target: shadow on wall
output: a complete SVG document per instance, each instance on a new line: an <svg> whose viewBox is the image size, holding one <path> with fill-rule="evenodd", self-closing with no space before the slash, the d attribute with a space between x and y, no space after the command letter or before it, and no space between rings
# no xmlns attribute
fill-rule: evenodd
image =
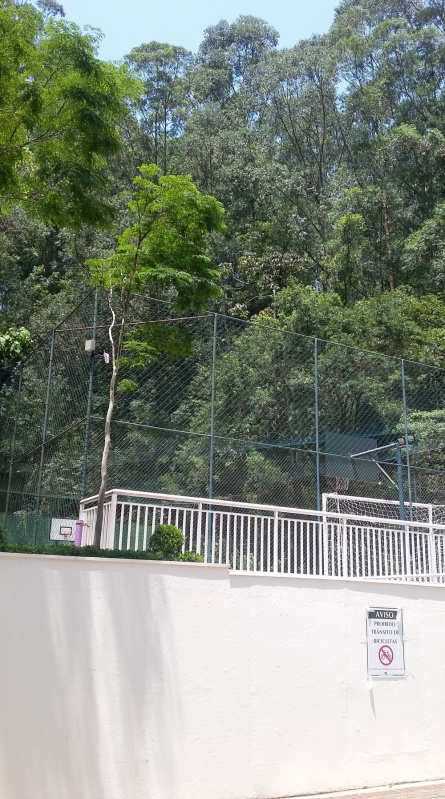
<svg viewBox="0 0 445 799"><path fill-rule="evenodd" d="M48 558L45 569L35 567L35 560L15 557L8 564L1 589L0 621L3 652L0 662L0 795L7 799L131 799L136 784L140 796L174 795L177 779L169 748L170 732L183 724L174 689L174 636L168 599L161 574L142 569L135 569L131 597L125 591L123 569L128 570L129 564L109 561L99 569L94 561L67 559L62 570L59 563ZM18 677L21 685L20 695L7 687L17 685ZM14 596L13 606L8 605L8 596ZM17 592L17 579L25 588Z"/></svg>

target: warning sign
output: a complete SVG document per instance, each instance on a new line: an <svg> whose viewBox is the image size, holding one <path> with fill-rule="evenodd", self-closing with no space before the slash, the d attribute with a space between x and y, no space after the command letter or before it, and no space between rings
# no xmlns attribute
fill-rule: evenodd
<svg viewBox="0 0 445 799"><path fill-rule="evenodd" d="M396 677L405 675L404 647L403 636L402 611L396 608L367 608L367 658L368 676L379 677Z"/></svg>

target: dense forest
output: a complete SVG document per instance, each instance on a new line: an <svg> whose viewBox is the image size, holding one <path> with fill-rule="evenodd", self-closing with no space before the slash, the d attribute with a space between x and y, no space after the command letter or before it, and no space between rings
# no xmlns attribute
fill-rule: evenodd
<svg viewBox="0 0 445 799"><path fill-rule="evenodd" d="M208 240L209 255L220 268L222 295L214 307L234 316L277 315L295 330L443 365L445 185L444 79L445 75L445 10L439 0L347 0L340 4L328 34L303 41L287 51L279 49L277 32L262 20L243 16L231 24L224 20L206 30L196 55L174 45L148 41L133 48L119 68L96 59L97 39L62 19L63 9L51 0L41 0L39 8L7 1L0 8L3 68L1 77L0 174L1 331L26 326L34 340L49 330L92 284L84 261L108 253L127 222L127 204L137 170L142 163L156 163L164 174L190 174L198 188L224 203L227 228Z"/></svg>
<svg viewBox="0 0 445 799"><path fill-rule="evenodd" d="M1 60L0 85L0 363L6 384L10 368L90 291L95 279L91 265L109 259L130 221L129 205L141 164L156 165L159 178L188 175L201 193L215 198L224 207L224 226L215 224L205 241L207 260L214 265L219 292L209 293L206 309L233 318L233 336L239 319L445 368L445 7L442 0L342 0L327 34L299 42L291 49L280 49L278 33L264 20L244 15L232 23L222 20L205 31L197 54L173 44L148 41L138 45L116 66L97 58L98 34L83 31L64 19L63 8L53 0L40 0L35 4L1 0L0 7ZM232 359L241 377L251 368L252 391L239 404L247 408L264 371L270 365L270 385L277 384L274 335L254 341L245 337ZM202 367L177 384L177 401L165 425L200 430ZM254 418L227 425L224 433L270 441L274 435L260 402ZM386 393L381 384L367 413L375 429L400 430L400 408L392 406L381 412L391 421L377 421ZM152 297L175 302L175 287L155 280L144 287ZM135 400L122 403L128 417L149 423L156 415ZM278 438L297 436L285 411ZM227 380L227 418L232 417L230 406L234 371ZM272 392L268 405L282 408L281 399ZM442 408L438 396L426 410ZM297 435L304 439L306 420Z"/></svg>

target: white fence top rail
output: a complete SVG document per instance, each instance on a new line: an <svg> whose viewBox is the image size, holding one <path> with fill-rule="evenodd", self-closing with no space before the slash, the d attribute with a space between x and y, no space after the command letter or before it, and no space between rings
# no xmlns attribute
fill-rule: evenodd
<svg viewBox="0 0 445 799"><path fill-rule="evenodd" d="M267 513L277 513L302 516L315 517L325 520L335 520L361 524L366 521L372 526L381 525L400 528L404 527L408 531L412 528L424 528L426 532L433 530L445 534L445 525L433 523L407 520L340 513L332 511L312 510L280 506L267 505L227 500L223 500L168 494L120 489L112 489L106 492L105 497L111 499L114 495L118 501L119 496L143 500L147 499L157 501L210 506L210 509L219 508L238 508L247 512L254 510L263 511ZM81 509L87 510L87 505L97 504L98 494L81 500L80 505Z"/></svg>
<svg viewBox="0 0 445 799"><path fill-rule="evenodd" d="M353 501L358 501L362 503L370 503L391 505L400 507L400 500L396 500L372 497L360 497L356 495L352 495L340 494L336 492L323 493L323 499L331 499ZM426 503L412 502L413 507L418 508L429 509L432 504ZM403 503L407 506L409 505L409 501L407 500ZM436 507L444 507L443 505L439 505Z"/></svg>

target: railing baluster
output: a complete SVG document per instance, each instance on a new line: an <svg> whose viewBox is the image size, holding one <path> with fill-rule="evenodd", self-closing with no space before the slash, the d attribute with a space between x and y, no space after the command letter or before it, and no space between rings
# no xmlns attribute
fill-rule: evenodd
<svg viewBox="0 0 445 799"><path fill-rule="evenodd" d="M275 511L274 516L273 544L273 569L274 573L278 573L278 564L279 542L278 538L279 534L279 518L278 511Z"/></svg>
<svg viewBox="0 0 445 799"><path fill-rule="evenodd" d="M236 570L237 566L237 524L238 514L234 514L234 518L233 541L233 559L232 568Z"/></svg>
<svg viewBox="0 0 445 799"><path fill-rule="evenodd" d="M132 526L133 504L130 504L129 507L128 521L127 530L127 542L126 549L130 551L131 545L131 538Z"/></svg>
<svg viewBox="0 0 445 799"><path fill-rule="evenodd" d="M218 549L218 561L219 565L222 565L223 549L223 545L224 537L223 539L224 523L224 517L225 515L222 511L219 515L219 525L218 536L219 534L218 542L219 540Z"/></svg>
<svg viewBox="0 0 445 799"><path fill-rule="evenodd" d="M376 542L376 532L375 528L372 528L372 540L373 562L373 570L372 574L368 575L371 576L376 577L377 575L377 563Z"/></svg>
<svg viewBox="0 0 445 799"><path fill-rule="evenodd" d="M244 570L244 519L242 516L240 519L240 570Z"/></svg>
<svg viewBox="0 0 445 799"><path fill-rule="evenodd" d="M150 539L156 527L156 522L157 508L155 504L153 507L152 520L152 522L150 535Z"/></svg>
<svg viewBox="0 0 445 799"><path fill-rule="evenodd" d="M134 547L135 551L138 551L139 547L139 536L140 516L141 506L142 505L138 504L137 509L136 520L135 541Z"/></svg>
<svg viewBox="0 0 445 799"><path fill-rule="evenodd" d="M261 524L260 533L261 537L260 544L260 570L261 572L265 571L264 566L264 551L265 521L265 517L261 517Z"/></svg>
<svg viewBox="0 0 445 799"><path fill-rule="evenodd" d="M227 512L227 522L225 538L226 540L226 565L230 565L230 526L231 514Z"/></svg>
<svg viewBox="0 0 445 799"><path fill-rule="evenodd" d="M217 521L217 517L219 515L215 512L213 512L212 536L211 541L211 563L214 564L215 562L215 551L216 541Z"/></svg>
<svg viewBox="0 0 445 799"><path fill-rule="evenodd" d="M347 520L343 518L342 523L342 576L347 578L348 574L348 529Z"/></svg>
<svg viewBox="0 0 445 799"><path fill-rule="evenodd" d="M123 533L124 519L126 503L122 502L121 505L120 523L119 530L119 542L118 546L119 550L122 550L123 546Z"/></svg>
<svg viewBox="0 0 445 799"><path fill-rule="evenodd" d="M304 575L304 535L305 525L308 523L303 519L299 524L299 573Z"/></svg>
<svg viewBox="0 0 445 799"><path fill-rule="evenodd" d="M249 513L246 518L246 570L250 571L253 558L253 554L251 550L252 542L252 517Z"/></svg>
<svg viewBox="0 0 445 799"><path fill-rule="evenodd" d="M143 551L147 551L147 540L148 518L148 513L149 507L147 504L145 507L144 519L143 538Z"/></svg>

